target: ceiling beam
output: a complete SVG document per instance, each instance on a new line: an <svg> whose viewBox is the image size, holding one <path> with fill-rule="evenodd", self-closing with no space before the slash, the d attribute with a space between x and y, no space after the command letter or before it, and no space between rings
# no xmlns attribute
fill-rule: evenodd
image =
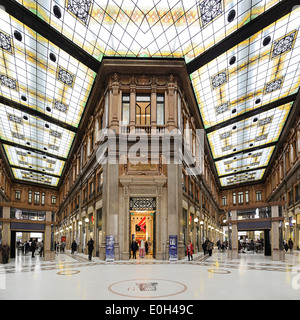
<svg viewBox="0 0 300 320"><path fill-rule="evenodd" d="M71 41L52 27L47 23L41 19L35 14L28 10L23 6L18 3L14 0L0 0L0 4L4 7L6 12L36 32L41 35L79 61L83 64L97 73L99 69L101 63L92 56L85 51L80 47Z"/></svg>
<svg viewBox="0 0 300 320"><path fill-rule="evenodd" d="M33 109L29 107L27 107L21 104L14 101L12 101L2 96L0 96L0 103L25 113L39 118L45 121L56 125L72 132L77 133L77 128L66 123L62 121L52 117L48 115Z"/></svg>
<svg viewBox="0 0 300 320"><path fill-rule="evenodd" d="M25 170L31 172L37 173L45 176L48 176L60 179L61 177L61 176L49 173L47 171L43 172L32 168L27 168L14 165L10 165L12 169L13 168L23 170Z"/></svg>
<svg viewBox="0 0 300 320"><path fill-rule="evenodd" d="M258 167L251 169L243 170L227 174L223 175L219 176L221 175L218 176L219 179L224 178L231 176L234 176L240 174L251 172L259 170L262 170L267 168L267 166L260 166L262 167Z"/></svg>
<svg viewBox="0 0 300 320"><path fill-rule="evenodd" d="M295 101L298 93L296 93L291 95L272 102L263 106L244 113L239 115L235 117L224 121L206 129L205 130L207 134L225 127L236 123L244 120L251 117L262 113L278 107L285 104Z"/></svg>
<svg viewBox="0 0 300 320"><path fill-rule="evenodd" d="M262 14L245 25L241 27L236 31L228 36L223 40L194 59L194 60L187 64L187 69L189 74L190 74L202 67L222 54L263 29L292 11L293 7L299 5L299 0L283 0L273 7Z"/></svg>
<svg viewBox="0 0 300 320"><path fill-rule="evenodd" d="M34 152L38 154L43 155L59 160L66 162L67 160L67 158L59 157L61 156L54 155L48 152L39 150L34 148L21 145L17 143L8 141L1 138L0 137L0 142L2 145L6 145L5 144L10 146L22 149L28 152Z"/></svg>
<svg viewBox="0 0 300 320"><path fill-rule="evenodd" d="M242 151L240 151L228 154L228 155L213 159L214 163L215 162L226 159L233 157L237 155L253 152L261 149L270 147L278 145L277 144L277 142L273 142L269 143L254 147L246 149Z"/></svg>

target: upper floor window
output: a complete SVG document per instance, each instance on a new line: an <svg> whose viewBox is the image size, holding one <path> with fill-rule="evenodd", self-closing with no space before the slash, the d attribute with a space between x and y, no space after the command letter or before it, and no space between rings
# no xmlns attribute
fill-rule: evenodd
<svg viewBox="0 0 300 320"><path fill-rule="evenodd" d="M56 196L51 196L51 204L54 205L56 204Z"/></svg>
<svg viewBox="0 0 300 320"><path fill-rule="evenodd" d="M165 103L164 94L158 94L157 97L157 125L164 125L165 123Z"/></svg>
<svg viewBox="0 0 300 320"><path fill-rule="evenodd" d="M233 204L236 204L236 193L234 191L233 196Z"/></svg>
<svg viewBox="0 0 300 320"><path fill-rule="evenodd" d="M245 191L245 202L248 203L249 203L249 191Z"/></svg>
<svg viewBox="0 0 300 320"><path fill-rule="evenodd" d="M15 200L21 200L21 191L20 190L16 190L15 193Z"/></svg>
<svg viewBox="0 0 300 320"><path fill-rule="evenodd" d="M32 191L29 191L28 194L28 203L32 203Z"/></svg>
<svg viewBox="0 0 300 320"><path fill-rule="evenodd" d="M222 206L226 206L227 204L227 196L223 196L222 199Z"/></svg>
<svg viewBox="0 0 300 320"><path fill-rule="evenodd" d="M40 200L40 193L39 192L35 192L34 195L34 204L39 204Z"/></svg>
<svg viewBox="0 0 300 320"><path fill-rule="evenodd" d="M244 196L243 192L238 192L238 202L239 204L244 202L243 197Z"/></svg>
<svg viewBox="0 0 300 320"><path fill-rule="evenodd" d="M261 201L262 199L262 192L261 191L257 191L256 194L256 201Z"/></svg>
<svg viewBox="0 0 300 320"><path fill-rule="evenodd" d="M130 98L129 94L124 94L122 97L122 112L121 116L122 116L121 120L123 125L129 125L130 119Z"/></svg>
<svg viewBox="0 0 300 320"><path fill-rule="evenodd" d="M147 125L151 125L151 110L150 95L137 95L136 98L136 125L143 125L141 126Z"/></svg>

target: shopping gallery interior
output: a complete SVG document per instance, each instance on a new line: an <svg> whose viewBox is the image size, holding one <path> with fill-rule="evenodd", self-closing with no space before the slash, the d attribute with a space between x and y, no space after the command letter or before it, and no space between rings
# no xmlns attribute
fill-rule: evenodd
<svg viewBox="0 0 300 320"><path fill-rule="evenodd" d="M149 300L153 299L192 300L221 299L300 300L300 4L298 0L37 0L0 0L0 300L46 299L109 300Z"/></svg>

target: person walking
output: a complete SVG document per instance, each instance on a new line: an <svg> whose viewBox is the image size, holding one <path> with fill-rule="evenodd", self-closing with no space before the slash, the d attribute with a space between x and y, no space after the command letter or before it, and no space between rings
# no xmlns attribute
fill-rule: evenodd
<svg viewBox="0 0 300 320"><path fill-rule="evenodd" d="M9 255L10 249L9 245L5 242L3 242L2 248L1 248L3 264L4 264L8 263L9 259Z"/></svg>
<svg viewBox="0 0 300 320"><path fill-rule="evenodd" d="M288 242L288 246L290 250L291 251L292 251L294 243L293 245L293 242L291 238L290 238Z"/></svg>
<svg viewBox="0 0 300 320"><path fill-rule="evenodd" d="M34 239L31 244L32 258L36 257L34 255L36 248L36 242Z"/></svg>
<svg viewBox="0 0 300 320"><path fill-rule="evenodd" d="M205 255L207 252L207 244L205 240L202 244L203 254Z"/></svg>
<svg viewBox="0 0 300 320"><path fill-rule="evenodd" d="M212 255L213 245L214 244L210 241L208 241L207 248L209 255L210 257Z"/></svg>
<svg viewBox="0 0 300 320"><path fill-rule="evenodd" d="M188 261L193 260L193 246L190 240L187 247L187 249Z"/></svg>
<svg viewBox="0 0 300 320"><path fill-rule="evenodd" d="M77 250L77 244L75 240L73 240L71 247L71 254L74 254Z"/></svg>
<svg viewBox="0 0 300 320"><path fill-rule="evenodd" d="M136 259L136 252L138 249L138 245L136 241L134 239L131 245L131 249L133 253L133 259Z"/></svg>
<svg viewBox="0 0 300 320"><path fill-rule="evenodd" d="M88 251L89 259L91 262L92 258L92 253L94 249L94 242L91 237L90 240L89 239L87 246L88 244Z"/></svg>

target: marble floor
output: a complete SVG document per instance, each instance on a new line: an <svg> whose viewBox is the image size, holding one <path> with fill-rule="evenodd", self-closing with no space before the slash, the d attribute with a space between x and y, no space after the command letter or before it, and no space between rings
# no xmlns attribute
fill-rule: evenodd
<svg viewBox="0 0 300 320"><path fill-rule="evenodd" d="M239 259L227 259L227 253L215 250L211 257L204 257L202 253L195 255L193 261L182 260L174 262L154 260L150 258L126 261L104 262L95 257L90 262L84 254L71 255L69 252L57 254L54 261L45 261L40 257L31 258L29 254L25 256L21 255L12 260L7 265L0 264L0 300L58 300L152 300L225 300L237 299L242 300L256 299L261 300L285 300L289 299L300 300L300 251L286 253L284 261L275 262L261 254L248 253L239 255Z"/></svg>

